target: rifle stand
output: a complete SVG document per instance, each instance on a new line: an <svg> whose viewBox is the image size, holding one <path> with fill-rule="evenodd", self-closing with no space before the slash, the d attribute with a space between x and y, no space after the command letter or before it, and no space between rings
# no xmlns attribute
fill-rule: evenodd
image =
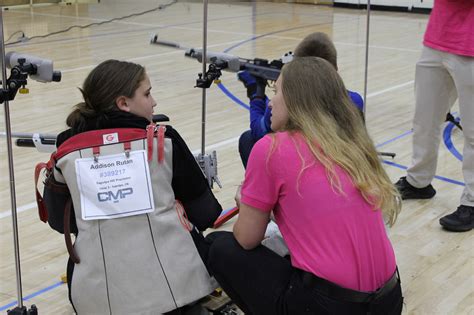
<svg viewBox="0 0 474 315"><path fill-rule="evenodd" d="M364 83L364 93L363 98L364 102L363 107L363 115L365 121L366 111L367 96L368 76L368 72L369 50L369 44L370 24L371 2L371 0L368 0L367 5L366 35L365 52L365 60ZM391 157L393 159L396 155L395 153L389 152L378 152L378 155Z"/></svg>
<svg viewBox="0 0 474 315"><path fill-rule="evenodd" d="M5 50L3 12L2 8L0 8L0 52L1 72L0 103L4 104L5 129L10 185L10 196L14 252L17 292L17 306L11 310L7 310L7 315L38 315L38 308L33 304L30 309L23 305L23 298L21 276L20 255L18 225L14 171L13 158L12 141L9 101L13 101L17 93L24 94L28 93L27 84L27 80L29 76L38 74L38 66L35 61L29 61L26 56L21 55L17 58L16 62L11 64L11 58L8 62L8 66L11 70L10 77L7 77L6 70L7 66ZM45 78L38 76L35 80L46 82L54 81L59 82L61 77L60 72L52 71L51 78ZM38 136L37 140L41 142Z"/></svg>
<svg viewBox="0 0 474 315"><path fill-rule="evenodd" d="M210 155L205 153L205 143L206 109L206 90L210 87L213 82L219 83L219 78L222 74L221 69L227 66L227 62L211 63L208 70L206 69L207 51L207 30L208 0L203 0L203 29L202 72L198 74L195 87L202 88L202 114L201 145L201 153L194 157L195 158L203 171L211 189L213 188L213 184L215 181L220 188L221 186L220 182L217 176L217 155L215 150Z"/></svg>
<svg viewBox="0 0 474 315"><path fill-rule="evenodd" d="M457 127L462 131L463 130L461 124L460 125L460 121L459 117L457 120L449 111L446 116L446 117L445 121L453 124Z"/></svg>
<svg viewBox="0 0 474 315"><path fill-rule="evenodd" d="M37 307L33 304L30 309L28 309L24 306L20 307L16 307L15 309L11 310L7 310L7 315L37 315L38 313Z"/></svg>
<svg viewBox="0 0 474 315"><path fill-rule="evenodd" d="M215 315L238 315L243 314L227 295L218 289L213 293L212 293L206 297L200 302L201 306L205 308L210 314Z"/></svg>
<svg viewBox="0 0 474 315"><path fill-rule="evenodd" d="M396 154L392 152L378 152L377 151L378 155L383 156L387 156L393 158L391 159L395 158Z"/></svg>

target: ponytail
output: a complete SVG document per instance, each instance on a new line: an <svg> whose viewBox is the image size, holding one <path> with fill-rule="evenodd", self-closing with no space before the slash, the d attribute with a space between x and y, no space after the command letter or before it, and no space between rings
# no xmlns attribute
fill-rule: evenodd
<svg viewBox="0 0 474 315"><path fill-rule="evenodd" d="M75 105L73 110L67 118L66 122L67 126L80 131L87 124L88 120L92 119L110 112L117 111L116 100L119 96L133 97L136 90L139 86L140 82L145 79L146 74L144 68L140 65L134 63L115 60L107 60L100 64L91 71L85 80L81 91L84 101Z"/></svg>

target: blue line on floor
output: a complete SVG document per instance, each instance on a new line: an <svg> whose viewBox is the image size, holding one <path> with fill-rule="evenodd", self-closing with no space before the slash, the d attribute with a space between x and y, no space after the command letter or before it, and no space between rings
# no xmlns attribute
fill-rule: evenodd
<svg viewBox="0 0 474 315"><path fill-rule="evenodd" d="M23 301L26 301L31 299L39 295L56 288L57 287L61 286L63 283L64 282L60 281L59 282L35 292L23 298ZM7 310L7 309L16 307L17 303L17 301L16 301L0 307L0 311L2 311Z"/></svg>
<svg viewBox="0 0 474 315"><path fill-rule="evenodd" d="M414 131L410 130L405 132L404 133L386 141L380 144L377 144L376 147L377 148L381 147L385 145L393 142L397 140L413 133L413 132Z"/></svg>
<svg viewBox="0 0 474 315"><path fill-rule="evenodd" d="M439 180L454 184L461 186L465 186L465 183L455 180L441 176L437 175L434 177ZM383 160L383 163L402 169L406 170L408 167L386 160Z"/></svg>
<svg viewBox="0 0 474 315"><path fill-rule="evenodd" d="M246 104L239 99L235 96L221 83L219 83L218 86L221 90L223 93L240 106L248 110L250 109L250 106Z"/></svg>
<svg viewBox="0 0 474 315"><path fill-rule="evenodd" d="M322 23L318 23L310 24L288 28L281 30L270 32L256 36L252 36L251 38L244 40L228 48L222 52L227 53L235 48L244 44L248 42L256 40L256 39L281 33L282 33L294 30L318 26L330 24L330 22L320 22ZM355 20L353 19L348 19L351 20Z"/></svg>
<svg viewBox="0 0 474 315"><path fill-rule="evenodd" d="M455 147L452 141L452 131L455 126L454 124L450 122L446 127L444 130L443 135L443 139L446 147L459 161L463 161L463 157L460 153Z"/></svg>

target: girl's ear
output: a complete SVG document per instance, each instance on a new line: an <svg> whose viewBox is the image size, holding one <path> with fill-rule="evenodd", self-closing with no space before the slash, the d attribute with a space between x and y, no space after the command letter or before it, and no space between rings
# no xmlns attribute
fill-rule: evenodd
<svg viewBox="0 0 474 315"><path fill-rule="evenodd" d="M116 99L116 105L121 111L130 112L130 108L127 103L127 100L125 96L121 96Z"/></svg>

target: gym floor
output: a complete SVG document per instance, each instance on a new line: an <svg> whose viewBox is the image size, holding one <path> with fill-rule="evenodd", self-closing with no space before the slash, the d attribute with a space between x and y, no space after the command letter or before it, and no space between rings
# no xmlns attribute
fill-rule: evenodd
<svg viewBox="0 0 474 315"><path fill-rule="evenodd" d="M19 94L9 105L13 134L25 133L56 134L65 129L65 120L73 105L81 101L79 88L88 72L101 61L111 58L131 61L145 65L153 86L152 92L158 104L154 112L169 115L171 125L177 129L194 152L199 152L201 147L202 90L194 87L202 65L195 60L184 58L184 50L149 44L151 34L158 34L159 39L173 41L184 47L202 47L203 27L203 6L201 2L181 2L138 16L83 28L74 28L67 32L8 45L5 50L35 55L54 60L55 69L62 72L62 82L40 83L30 79L28 83L29 94ZM397 224L388 231L396 252L406 304L403 314L474 314L473 233L452 233L442 230L438 223L440 217L455 210L464 185L461 170L462 134L459 129L447 123L444 129L445 138L440 150L437 177L433 183L438 192L434 199L422 201L405 201ZM309 33L319 31L328 33L335 42L339 57L339 71L349 89L362 94L364 90L366 10L335 8L331 6L257 2L210 2L208 17L208 50L252 58L278 59L285 53L294 49L300 40ZM411 158L411 130L414 107L414 73L428 16L423 14L371 11L366 116L367 127L379 150L396 153L395 159L383 157L386 169L393 181L404 175ZM33 148L13 147L23 291L26 305L36 304L41 314L73 314L67 298L67 286L61 282L61 275L65 273L67 254L63 237L38 220L34 191L33 173L36 163L48 160L49 155ZM238 136L249 127L246 92L234 73L224 72L220 86L213 85L207 92L205 144L206 152L217 151L219 177L223 187L214 187L214 192L225 210L234 206L234 193L244 174L237 148ZM5 40L12 35L9 43L17 41L21 30L28 38L64 30L74 25L84 26L155 8L167 2L143 0L132 1L102 0L99 4L47 5L11 8L3 12ZM0 312L14 307L17 295L6 143L4 136L0 137ZM4 110L2 105L0 133L5 131ZM223 225L222 229L232 229L232 220ZM455 117L458 113L457 103L451 111Z"/></svg>

